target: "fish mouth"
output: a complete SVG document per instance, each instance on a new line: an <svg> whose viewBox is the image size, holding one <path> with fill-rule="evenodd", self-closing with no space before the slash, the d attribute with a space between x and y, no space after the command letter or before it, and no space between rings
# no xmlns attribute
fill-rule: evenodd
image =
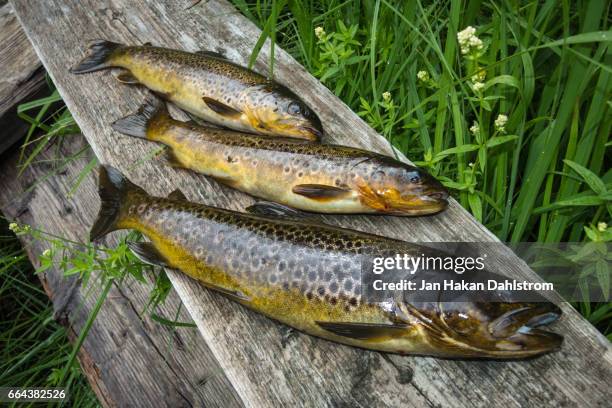
<svg viewBox="0 0 612 408"><path fill-rule="evenodd" d="M501 315L488 324L488 331L494 340L495 350L493 354L500 358L519 358L539 355L555 351L561 348L563 336L543 329L543 327L551 324L559 319L562 314L561 308L551 303L540 303L516 308Z"/></svg>
<svg viewBox="0 0 612 408"><path fill-rule="evenodd" d="M442 191L438 192L433 192L423 195L406 199L407 200L402 199L392 204L387 213L395 215L415 216L428 215L432 215L440 212L444 210L448 207L447 193Z"/></svg>
<svg viewBox="0 0 612 408"><path fill-rule="evenodd" d="M302 135L306 136L305 138L312 141L318 141L322 138L323 134L322 130L316 128L311 126L299 126L298 129Z"/></svg>

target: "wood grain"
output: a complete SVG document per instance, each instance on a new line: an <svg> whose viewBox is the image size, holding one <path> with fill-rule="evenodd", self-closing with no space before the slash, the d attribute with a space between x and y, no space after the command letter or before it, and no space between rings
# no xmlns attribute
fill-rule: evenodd
<svg viewBox="0 0 612 408"><path fill-rule="evenodd" d="M192 406L237 407L242 405L208 348L195 328L178 328L174 330L153 321L147 313L143 313L153 283L143 284L131 279L111 290L79 354L80 364L102 405L108 407L143 406L165 406L188 407ZM45 150L35 163L17 178L17 149L5 153L0 164L0 208L6 217L40 230L81 242L96 215L98 197L95 173L91 173L80 185L72 198L67 198L78 175L91 158L91 151L72 161L64 168L58 166L62 159L76 154L88 146L81 135L70 135L58 151L55 147ZM64 278L62 270L52 269L40 275L44 288L53 302L55 318L68 327L74 339L80 333L100 293L98 285L93 284L83 288L76 277ZM176 292L172 291L166 303L155 312L168 320L192 321L183 306L177 318L176 313L181 302ZM38 265L39 254L51 244L21 236L26 250L33 264Z"/></svg>
<svg viewBox="0 0 612 408"><path fill-rule="evenodd" d="M556 328L566 339L562 351L529 362L457 361L387 355L343 346L300 334L285 342L279 325L203 288L182 275L170 274L173 284L199 328L203 338L243 402L249 406L303 405L308 406L539 406L545 404L572 406L605 406L610 400L610 390L602 385L602 379L612 375L612 350L608 341L567 304L562 305L565 315ZM84 55L87 39L104 38L115 41L140 44L150 41L154 44L193 51L204 49L221 51L233 61L245 65L260 31L223 0L210 0L189 9L190 1L167 2L128 0L70 2L58 0L23 0L14 2L16 11L30 39L97 156L104 162L117 167L152 194L163 195L179 187L193 201L239 210L253 202L252 198L190 172L172 169L157 160L143 160L155 147L146 142L119 135L108 126L111 122L134 111L144 99L143 90L118 84L109 73L98 73L79 77L68 74L68 69ZM387 153L392 152L387 142L282 50L276 49L275 79L289 86L317 111L326 131L325 141L351 145ZM412 241L496 241L495 237L454 201L447 211L438 216L421 218L373 217L325 217L332 223ZM509 276L537 278L519 259L503 267ZM265 45L255 67L260 73L268 72L269 48Z"/></svg>
<svg viewBox="0 0 612 408"><path fill-rule="evenodd" d="M30 100L39 95L46 89L45 74L42 65L19 23L10 4L4 4L0 9L0 74L0 130L0 154L8 149L15 141L24 136L28 125L17 117L16 104Z"/></svg>

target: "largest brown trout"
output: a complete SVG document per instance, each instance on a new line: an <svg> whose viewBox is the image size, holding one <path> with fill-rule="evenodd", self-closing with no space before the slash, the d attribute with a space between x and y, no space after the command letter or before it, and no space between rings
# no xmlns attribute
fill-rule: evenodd
<svg viewBox="0 0 612 408"><path fill-rule="evenodd" d="M465 301L460 303L426 302L414 304L394 299L374 303L362 294L362 257L366 255L387 256L392 253L416 254L427 250L421 246L357 231L304 221L240 213L188 202L177 193L165 198L152 197L111 168L101 168L99 189L102 203L98 218L91 230L92 241L116 229L136 229L149 238L151 242L131 244L132 249L143 261L179 270L210 288L256 311L306 333L349 345L395 353L456 357L513 359L541 354L559 348L563 338L559 335L536 328L555 320L562 312L551 303L481 303Z"/></svg>
<svg viewBox="0 0 612 408"><path fill-rule="evenodd" d="M127 70L116 77L122 82L130 84L141 84L190 113L215 124L241 131L277 136L284 136L315 141L322 136L322 127L317 115L287 88L255 72L231 62L218 53L204 51L196 53L151 46L130 46L97 39L90 46L89 53L78 65L71 69L71 73L80 74L111 68L119 68Z"/></svg>

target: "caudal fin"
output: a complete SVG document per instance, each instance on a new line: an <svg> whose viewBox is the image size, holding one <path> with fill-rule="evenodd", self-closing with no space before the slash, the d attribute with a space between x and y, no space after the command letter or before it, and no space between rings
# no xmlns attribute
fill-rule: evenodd
<svg viewBox="0 0 612 408"><path fill-rule="evenodd" d="M108 60L110 55L122 45L122 44L104 40L95 40L89 44L89 50L87 56L81 60L79 64L69 70L74 74L79 74L91 72L110 67Z"/></svg>
<svg viewBox="0 0 612 408"><path fill-rule="evenodd" d="M150 94L136 113L127 116L114 122L111 126L114 130L127 135L140 138L147 138L147 128L155 119L164 119L169 118L169 114L164 102L152 94Z"/></svg>
<svg viewBox="0 0 612 408"><path fill-rule="evenodd" d="M142 189L131 182L120 172L116 169L110 166L101 166L99 172L99 194L101 202L101 206L98 215L90 232L90 240L94 241L117 229L117 223L121 215L121 211L127 200L127 196L129 192L140 192L146 194Z"/></svg>

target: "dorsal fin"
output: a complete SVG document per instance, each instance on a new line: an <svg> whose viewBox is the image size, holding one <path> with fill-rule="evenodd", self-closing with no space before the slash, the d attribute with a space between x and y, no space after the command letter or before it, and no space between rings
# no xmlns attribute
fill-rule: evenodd
<svg viewBox="0 0 612 408"><path fill-rule="evenodd" d="M227 59L227 57L223 54L219 52L206 50L199 50L201 51L197 51L196 54L222 59L228 60Z"/></svg>

